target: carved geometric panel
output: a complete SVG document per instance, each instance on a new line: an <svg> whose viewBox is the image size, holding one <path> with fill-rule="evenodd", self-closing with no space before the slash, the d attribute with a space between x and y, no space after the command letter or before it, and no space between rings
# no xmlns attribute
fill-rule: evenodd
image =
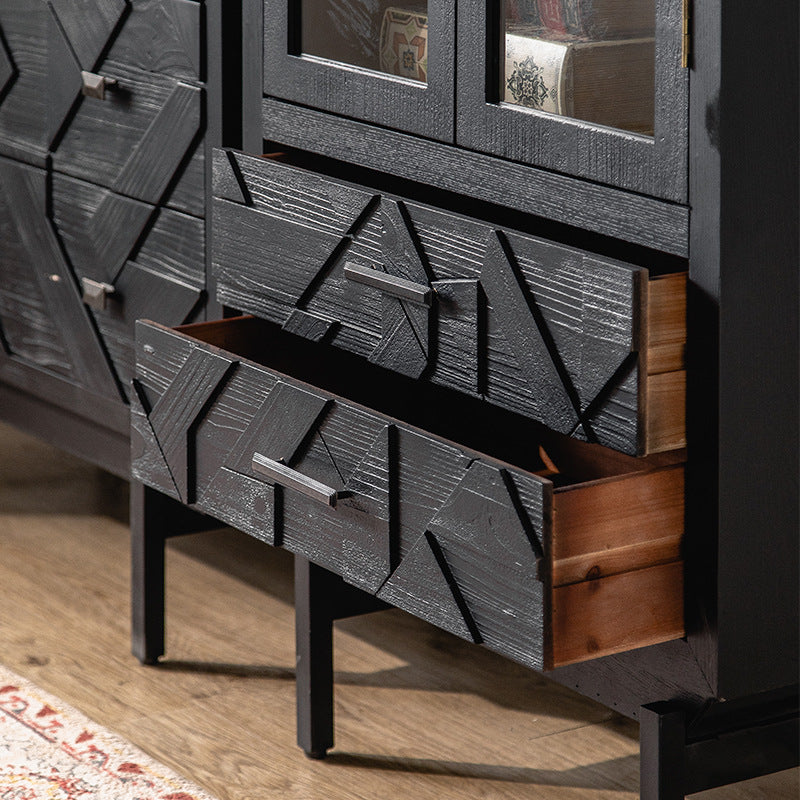
<svg viewBox="0 0 800 800"><path fill-rule="evenodd" d="M170 487L165 463L176 485L171 494L193 498L195 506L261 539L313 560L372 594L471 641L481 643L537 669L543 666L543 586L537 574L548 516L549 485L533 476L470 454L458 447L244 360L228 367L237 356L215 350L183 334L141 323L139 329L137 377L145 400L135 408L133 425L139 433L133 475L149 484ZM262 476L252 467L255 454L282 466L289 479ZM321 484L337 494L336 504L322 503L302 487Z"/></svg>
<svg viewBox="0 0 800 800"><path fill-rule="evenodd" d="M5 228L9 236L0 238L0 322L6 331L5 338L12 354L63 375L104 397L120 398L119 390L109 367L108 360L79 292L75 279L47 217L46 200L46 172L32 167L3 160L0 164L0 229Z"/></svg>
<svg viewBox="0 0 800 800"><path fill-rule="evenodd" d="M47 122L49 102L48 77L48 26L50 11L44 2L33 3L28 0L4 0L0 5L0 53L0 59L6 65L3 73L6 77L3 90L0 94L0 154L44 167L47 153ZM8 64L13 64L15 75L8 79Z"/></svg>
<svg viewBox="0 0 800 800"><path fill-rule="evenodd" d="M52 0L48 0L65 38L83 70L93 71L97 61L107 46L114 30L128 6L128 0Z"/></svg>
<svg viewBox="0 0 800 800"><path fill-rule="evenodd" d="M5 94L16 74L16 70L12 59L4 40L1 28L0 30L0 99Z"/></svg>
<svg viewBox="0 0 800 800"><path fill-rule="evenodd" d="M6 199L0 198L0 230L7 233L0 262L0 305L6 346L18 360L29 361L97 393L125 400L134 368L133 327L140 315L176 325L199 314L205 297L205 208L202 3L186 0L4 0L0 5L0 155L44 168L40 194L22 217L7 182ZM82 70L107 79L104 99L82 95ZM104 301L94 307L82 301L84 279L107 285ZM43 274L43 259L30 256L43 241L55 266Z"/></svg>
<svg viewBox="0 0 800 800"><path fill-rule="evenodd" d="M539 421L558 432L637 454L645 411L638 391L644 334L634 322L640 317L639 284L646 279L640 269L518 232L499 230L480 221L395 198L370 194L363 188L300 170L278 161L225 152L215 160L215 270L221 297L229 304L276 322L294 334L349 350L389 370L456 389Z"/></svg>
<svg viewBox="0 0 800 800"><path fill-rule="evenodd" d="M205 281L204 270L205 252L203 220L136 200L93 185L56 174L52 182L53 222L78 282L88 279L115 287L103 308L90 310L122 388L126 395L134 367L134 323L137 318L148 318L172 325L182 324L194 314L201 300Z"/></svg>

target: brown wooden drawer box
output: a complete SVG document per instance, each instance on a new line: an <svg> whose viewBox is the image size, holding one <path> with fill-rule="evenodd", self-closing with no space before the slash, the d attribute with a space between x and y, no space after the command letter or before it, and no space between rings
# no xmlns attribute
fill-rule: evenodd
<svg viewBox="0 0 800 800"><path fill-rule="evenodd" d="M261 316L311 340L330 342L386 368L455 389L533 418L563 433L640 456L684 446L685 274L650 279L647 270L464 217L314 173L277 160L215 151L212 260L221 303Z"/></svg>
<svg viewBox="0 0 800 800"><path fill-rule="evenodd" d="M683 636L682 539L684 494L683 468L674 455L638 459L556 434L531 421L454 392L381 370L348 353L293 337L258 318L244 317L172 330L146 321L137 324L137 368L132 407L132 465L135 478L266 542L289 549L343 576L347 581L441 627L536 668L545 669ZM458 444L446 439L461 431Z"/></svg>

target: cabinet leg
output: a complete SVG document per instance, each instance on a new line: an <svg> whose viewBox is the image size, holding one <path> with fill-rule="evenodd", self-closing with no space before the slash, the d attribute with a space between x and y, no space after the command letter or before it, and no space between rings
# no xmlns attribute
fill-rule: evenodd
<svg viewBox="0 0 800 800"><path fill-rule="evenodd" d="M685 716L683 712L677 711L666 704L656 704L640 708L640 800L681 800L685 797L686 779L685 750L686 736Z"/></svg>
<svg viewBox="0 0 800 800"><path fill-rule="evenodd" d="M657 703L640 708L641 800L682 800L687 795L795 767L800 759L800 723L797 687L790 687L784 696L774 696L767 701L763 697L740 700L708 707L689 723L683 711L668 703Z"/></svg>
<svg viewBox="0 0 800 800"><path fill-rule="evenodd" d="M132 559L132 652L143 664L155 664L165 651L165 627L164 622L165 600L165 549L166 533L158 509L167 499L154 490L134 480L131 484L131 512L130 516Z"/></svg>
<svg viewBox="0 0 800 800"><path fill-rule="evenodd" d="M297 737L299 745L310 758L323 758L334 743L333 678L333 621L361 615L390 608L387 604L378 600L372 595L345 582L341 577L296 555L295 562Z"/></svg>
<svg viewBox="0 0 800 800"><path fill-rule="evenodd" d="M298 744L310 758L323 758L334 743L333 712L333 629L332 600L329 589L329 572L300 557L295 557L295 570L297 737Z"/></svg>

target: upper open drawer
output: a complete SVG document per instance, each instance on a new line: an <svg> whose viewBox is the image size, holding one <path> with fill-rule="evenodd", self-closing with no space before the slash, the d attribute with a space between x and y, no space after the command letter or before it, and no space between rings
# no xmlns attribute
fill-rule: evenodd
<svg viewBox="0 0 800 800"><path fill-rule="evenodd" d="M387 369L452 388L541 421L553 430L633 454L646 454L683 447L685 432L685 274L650 278L646 270L579 250L313 173L277 160L215 151L212 255L220 302L281 324L287 331L354 352Z"/></svg>
<svg viewBox="0 0 800 800"><path fill-rule="evenodd" d="M679 637L683 634L682 541L684 498L684 470L672 455L638 459L559 436L528 420L445 390L373 368L350 355L291 337L270 324L248 317L171 329L140 322L137 333L137 377L132 405L132 470L135 478L269 543L286 548L328 568L364 590L452 632L536 668L550 668Z"/></svg>

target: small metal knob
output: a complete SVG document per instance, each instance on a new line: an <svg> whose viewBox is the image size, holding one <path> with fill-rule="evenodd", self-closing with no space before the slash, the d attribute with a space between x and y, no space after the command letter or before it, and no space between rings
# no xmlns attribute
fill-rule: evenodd
<svg viewBox="0 0 800 800"><path fill-rule="evenodd" d="M104 100L106 89L115 88L118 83L116 79L106 77L86 71L81 71L82 85L82 95L89 97Z"/></svg>
<svg viewBox="0 0 800 800"><path fill-rule="evenodd" d="M96 281L83 277L81 281L83 291L82 300L86 305L96 310L106 310L108 302L108 297L115 293L115 287L110 284Z"/></svg>

